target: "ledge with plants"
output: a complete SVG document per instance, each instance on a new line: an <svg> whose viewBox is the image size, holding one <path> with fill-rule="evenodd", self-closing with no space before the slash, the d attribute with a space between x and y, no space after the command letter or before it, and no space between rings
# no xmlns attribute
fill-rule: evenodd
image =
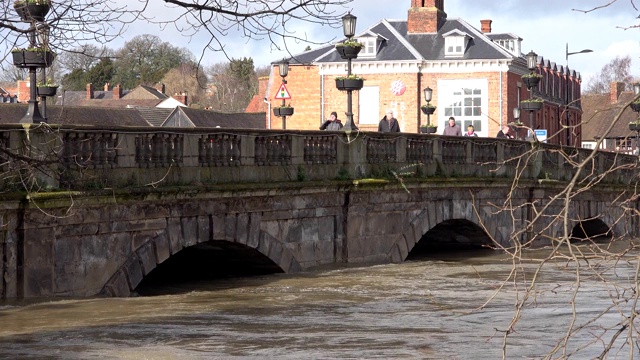
<svg viewBox="0 0 640 360"><path fill-rule="evenodd" d="M533 99L525 100L521 100L520 105L521 110L526 111L534 111L539 110L542 108L543 104L543 100L539 98L535 98Z"/></svg>
<svg viewBox="0 0 640 360"><path fill-rule="evenodd" d="M42 97L43 96L55 96L59 85L54 83L51 79L48 79L47 81L43 83L41 82L37 83L36 88L37 86L37 95Z"/></svg>
<svg viewBox="0 0 640 360"><path fill-rule="evenodd" d="M526 87L530 89L531 88L538 86L539 83L542 78L543 77L539 74L532 72L524 75L523 74L522 79Z"/></svg>
<svg viewBox="0 0 640 360"><path fill-rule="evenodd" d="M55 58L55 54L47 47L30 47L28 48L15 48L11 51L14 65L23 68L35 67L42 68L51 66Z"/></svg>
<svg viewBox="0 0 640 360"><path fill-rule="evenodd" d="M361 51L363 45L359 42L353 39L349 39L345 41L337 44L336 43L335 47L337 51L343 59L350 59L357 58L358 53Z"/></svg>
<svg viewBox="0 0 640 360"><path fill-rule="evenodd" d="M421 125L420 128L420 133L425 133L429 134L436 133L437 131L437 125L433 124L428 124L424 125Z"/></svg>
<svg viewBox="0 0 640 360"><path fill-rule="evenodd" d="M28 22L35 21L43 22L46 16L50 9L51 4L51 0L15 0L14 3L14 8L20 17L22 21Z"/></svg>
<svg viewBox="0 0 640 360"><path fill-rule="evenodd" d="M436 106L430 104L426 104L421 106L421 111L425 114L426 114L430 115L434 113L436 109Z"/></svg>
<svg viewBox="0 0 640 360"><path fill-rule="evenodd" d="M294 114L294 108L290 106L290 103L289 105L285 105L278 107L273 107L272 109L275 116L281 116L279 117L286 116L290 116Z"/></svg>
<svg viewBox="0 0 640 360"><path fill-rule="evenodd" d="M343 91L347 90L358 90L362 89L363 85L365 79L357 75L352 75L341 77L335 77L336 84L336 88Z"/></svg>

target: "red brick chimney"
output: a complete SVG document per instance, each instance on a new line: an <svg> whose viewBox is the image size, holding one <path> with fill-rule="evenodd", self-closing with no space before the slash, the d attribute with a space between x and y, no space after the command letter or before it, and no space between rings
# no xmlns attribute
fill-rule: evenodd
<svg viewBox="0 0 640 360"><path fill-rule="evenodd" d="M479 21L481 22L481 31L484 33L491 33L492 29L491 28L492 20L488 19L487 19Z"/></svg>
<svg viewBox="0 0 640 360"><path fill-rule="evenodd" d="M27 102L30 98L30 81L26 80L19 80L17 83L18 88L17 91L18 101L21 102Z"/></svg>
<svg viewBox="0 0 640 360"><path fill-rule="evenodd" d="M411 0L411 7L408 11L408 33L436 33L444 23L446 20L447 15L444 11L444 0Z"/></svg>
<svg viewBox="0 0 640 360"><path fill-rule="evenodd" d="M157 83L155 86L155 89L159 92L163 94L165 93L165 84L161 83Z"/></svg>
<svg viewBox="0 0 640 360"><path fill-rule="evenodd" d="M105 83L104 87L104 91L106 92L110 91L110 83L108 82L106 83Z"/></svg>
<svg viewBox="0 0 640 360"><path fill-rule="evenodd" d="M186 106L188 105L187 102L187 96L185 92L179 94L177 93L173 96L171 97L180 102Z"/></svg>
<svg viewBox="0 0 640 360"><path fill-rule="evenodd" d="M115 100L122 98L122 89L120 84L117 84L113 89L113 99L117 99Z"/></svg>
<svg viewBox="0 0 640 360"><path fill-rule="evenodd" d="M86 86L86 99L94 99L94 88L92 83L88 83Z"/></svg>
<svg viewBox="0 0 640 360"><path fill-rule="evenodd" d="M619 96L625 89L625 84L622 82L611 82L610 85L610 100L611 104L615 104L618 102Z"/></svg>

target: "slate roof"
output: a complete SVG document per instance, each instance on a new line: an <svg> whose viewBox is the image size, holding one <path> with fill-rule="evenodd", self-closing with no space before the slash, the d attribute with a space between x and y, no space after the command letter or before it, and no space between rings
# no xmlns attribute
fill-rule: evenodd
<svg viewBox="0 0 640 360"><path fill-rule="evenodd" d="M629 130L629 123L638 120L638 115L630 107L626 108L619 119L614 125L610 133L606 135L606 130L622 108L634 98L633 92L623 92L619 95L617 103L611 103L610 97L610 93L605 94L587 95L582 96L581 101L583 111L582 120L582 137L583 141L594 141L596 137L615 138L635 137L637 132Z"/></svg>
<svg viewBox="0 0 640 360"><path fill-rule="evenodd" d="M174 109L172 114L162 126L169 126L170 122L174 124L179 121L181 126L185 126L189 123L196 127L211 127L232 128L255 129L266 129L266 113L262 112L254 113L226 113L207 110L203 110L181 107Z"/></svg>
<svg viewBox="0 0 640 360"><path fill-rule="evenodd" d="M168 108L146 107L134 107L146 121L153 126L161 126L162 124L169 116L174 110L173 108Z"/></svg>
<svg viewBox="0 0 640 360"><path fill-rule="evenodd" d="M492 39L521 39L513 34L483 33L460 18L448 18L437 33L408 34L407 20L382 20L354 37L368 36L375 34L384 39L377 53L375 58L357 58L352 61L417 61L428 60L432 61L445 60L492 59L518 59L508 51L492 41ZM335 50L334 43L296 55L289 62L293 64L303 64L337 62L345 62ZM445 39L442 35L451 32L461 32L467 34L470 38L468 47L462 57L445 57L444 50ZM524 57L519 57L520 61L524 61Z"/></svg>
<svg viewBox="0 0 640 360"><path fill-rule="evenodd" d="M47 105L47 113L48 123L53 124L72 124L83 125L106 126L149 126L149 124L140 114L136 109L98 108L63 106L57 106ZM28 108L28 104L5 104L0 107L0 124L18 123L23 118Z"/></svg>

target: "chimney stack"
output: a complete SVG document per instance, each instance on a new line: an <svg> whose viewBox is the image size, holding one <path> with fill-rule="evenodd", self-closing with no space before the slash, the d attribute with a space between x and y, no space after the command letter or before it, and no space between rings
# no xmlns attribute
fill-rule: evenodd
<svg viewBox="0 0 640 360"><path fill-rule="evenodd" d="M491 33L492 29L491 28L492 20L488 19L487 19L479 21L481 22L481 31L484 33Z"/></svg>
<svg viewBox="0 0 640 360"><path fill-rule="evenodd" d="M110 91L110 83L108 82L106 83L105 83L104 87L104 91L106 92Z"/></svg>
<svg viewBox="0 0 640 360"><path fill-rule="evenodd" d="M610 100L611 104L615 104L618 102L619 96L625 89L625 84L622 82L611 82L610 85Z"/></svg>
<svg viewBox="0 0 640 360"><path fill-rule="evenodd" d="M160 92L160 93L165 94L165 84L161 83L157 83L155 86L155 89Z"/></svg>
<svg viewBox="0 0 640 360"><path fill-rule="evenodd" d="M435 33L439 30L446 20L447 15L444 11L444 0L411 0L411 7L408 11L408 33Z"/></svg>
<svg viewBox="0 0 640 360"><path fill-rule="evenodd" d="M113 89L113 99L117 99L115 100L122 98L122 89L120 84L117 84Z"/></svg>
<svg viewBox="0 0 640 360"><path fill-rule="evenodd" d="M188 106L187 101L188 100L187 97L186 93L183 92L179 94L177 93L175 93L175 95L171 97L180 102L186 106Z"/></svg>
<svg viewBox="0 0 640 360"><path fill-rule="evenodd" d="M88 83L86 86L86 99L94 99L94 88L92 83Z"/></svg>

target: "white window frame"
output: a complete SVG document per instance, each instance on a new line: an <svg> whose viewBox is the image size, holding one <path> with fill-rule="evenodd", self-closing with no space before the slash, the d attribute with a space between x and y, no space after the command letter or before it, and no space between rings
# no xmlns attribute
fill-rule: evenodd
<svg viewBox="0 0 640 360"><path fill-rule="evenodd" d="M358 57L363 58L372 58L376 56L378 46L378 42L376 37L363 37L356 40L363 45L362 49L358 55Z"/></svg>
<svg viewBox="0 0 640 360"><path fill-rule="evenodd" d="M467 42L468 36L452 35L445 38L445 56L463 56L467 46Z"/></svg>
<svg viewBox="0 0 640 360"><path fill-rule="evenodd" d="M465 133L467 124L473 124L478 136L489 137L496 134L488 134L488 106L489 102L488 83L488 79L463 79L455 80L438 80L438 125L439 129L444 129L448 124L448 117L453 116L461 127L462 132Z"/></svg>
<svg viewBox="0 0 640 360"><path fill-rule="evenodd" d="M380 109L380 86L364 86L359 92L359 105L358 103L359 111L358 124L367 125L376 125L379 123Z"/></svg>

